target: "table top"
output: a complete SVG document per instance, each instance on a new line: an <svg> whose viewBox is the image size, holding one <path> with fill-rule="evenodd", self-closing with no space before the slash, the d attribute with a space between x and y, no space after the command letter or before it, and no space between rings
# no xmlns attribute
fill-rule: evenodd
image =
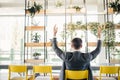
<svg viewBox="0 0 120 80"><path fill-rule="evenodd" d="M42 63L40 64L36 63L38 64L35 63L33 64L20 62L16 61L18 62L14 61L16 62L11 62L7 63L9 62L5 63L0 63L0 69L8 69L8 66L11 65L25 65L29 68L27 69L33 69L31 68L35 65L48 65L52 66L53 70L60 70L62 65L62 63ZM120 64L106 63L94 63L96 64L91 64L92 69L95 70L99 70L99 67L102 66L120 66Z"/></svg>

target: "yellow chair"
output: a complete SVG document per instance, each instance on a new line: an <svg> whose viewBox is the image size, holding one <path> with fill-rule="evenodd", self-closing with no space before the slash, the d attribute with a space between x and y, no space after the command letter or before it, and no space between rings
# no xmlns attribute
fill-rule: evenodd
<svg viewBox="0 0 120 80"><path fill-rule="evenodd" d="M76 71L72 70L65 70L65 74L66 80L69 79L76 79L74 80L78 79L76 80L83 79L87 79L88 80L88 70L80 70Z"/></svg>
<svg viewBox="0 0 120 80"><path fill-rule="evenodd" d="M45 74L44 75L46 74L50 74L50 80L52 80L52 66L33 66L33 80L35 79L35 73Z"/></svg>
<svg viewBox="0 0 120 80"><path fill-rule="evenodd" d="M111 80L116 80L115 78L117 75L118 79L119 80L119 67L115 66L100 66L100 75L99 80L106 80L104 79ZM108 77L106 76L108 73L109 76ZM103 77L102 74L105 74Z"/></svg>
<svg viewBox="0 0 120 80"><path fill-rule="evenodd" d="M118 79L119 80L120 80L120 65L119 67L118 76L119 74Z"/></svg>
<svg viewBox="0 0 120 80"><path fill-rule="evenodd" d="M9 65L9 73L8 80L27 80L27 73L28 75L27 71L27 67L24 65ZM12 72L17 73L25 73L25 78L21 77L15 77L11 79L11 74Z"/></svg>

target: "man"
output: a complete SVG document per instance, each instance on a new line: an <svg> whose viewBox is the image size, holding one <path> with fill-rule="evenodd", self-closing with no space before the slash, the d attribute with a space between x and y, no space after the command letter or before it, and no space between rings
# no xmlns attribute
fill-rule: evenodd
<svg viewBox="0 0 120 80"><path fill-rule="evenodd" d="M60 80L65 80L65 71L66 69L71 70L86 70L86 68L89 72L89 80L93 80L92 72L90 64L90 60L91 62L95 57L96 59L96 56L100 53L101 47L101 40L98 40L96 49L93 51L89 53L84 53L80 52L80 50L82 47L82 40L79 38L74 38L71 42L71 48L75 51L71 52L73 51L69 52L63 52L59 47L58 49L56 38L56 36L58 29L55 24L53 31L53 34L54 38L52 40L52 46L55 52L58 56L59 57L63 60L62 70L61 71L60 76ZM101 30L99 27L98 32L98 39L100 39L101 35Z"/></svg>

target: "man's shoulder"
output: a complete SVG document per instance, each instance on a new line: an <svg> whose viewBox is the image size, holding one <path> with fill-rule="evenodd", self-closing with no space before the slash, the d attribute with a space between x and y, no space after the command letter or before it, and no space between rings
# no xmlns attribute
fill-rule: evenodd
<svg viewBox="0 0 120 80"><path fill-rule="evenodd" d="M74 51L72 52L66 52L66 55L74 55L72 54L78 55L83 54L85 54L79 51Z"/></svg>

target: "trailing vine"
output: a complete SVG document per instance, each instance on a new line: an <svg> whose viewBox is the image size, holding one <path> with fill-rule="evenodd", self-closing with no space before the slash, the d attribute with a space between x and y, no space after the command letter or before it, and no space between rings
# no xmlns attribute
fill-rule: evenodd
<svg viewBox="0 0 120 80"><path fill-rule="evenodd" d="M110 51L111 53L114 52L115 46L115 25L111 22L106 22L105 25L104 36L105 36L104 43L104 44L110 48ZM106 34L107 35L105 35L105 34Z"/></svg>
<svg viewBox="0 0 120 80"><path fill-rule="evenodd" d="M103 24L101 24L97 22L91 22L87 24L88 29L92 32L90 33L93 33L96 37L97 35L97 31L99 27L101 27L103 36L104 36L103 43L105 46L108 46L112 54L113 50L114 52L115 46L115 26L113 22L107 22ZM81 23L80 21L79 21L75 23L71 23L67 24L67 33L71 34L69 35L72 36L71 39L75 34L75 30L86 30L86 25Z"/></svg>

